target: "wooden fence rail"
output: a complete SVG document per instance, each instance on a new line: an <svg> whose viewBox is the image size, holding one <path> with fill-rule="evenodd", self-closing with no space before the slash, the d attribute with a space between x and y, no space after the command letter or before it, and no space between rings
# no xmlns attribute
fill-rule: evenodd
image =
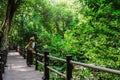
<svg viewBox="0 0 120 80"><path fill-rule="evenodd" d="M48 52L44 52L44 55L44 56L43 55L43 54L37 53L36 56L41 56L44 57L44 75L44 79L42 80L49 80L49 70L50 70L59 75L65 78L67 79L65 80L72 80L72 74L73 64L79 65L82 66L96 70L97 70L109 73L120 75L120 71L119 70L115 70L107 68L96 66L92 65L79 62L73 61L72 60L72 56L70 55L66 55L66 59L56 58L58 57L49 56L49 53ZM52 59L61 61L67 64L65 65L67 66L66 69L66 75L61 73L54 69L49 66L49 58L53 58ZM36 64L39 64L40 60L36 59L36 62L39 62ZM36 65L36 69L38 66L39 65Z"/></svg>
<svg viewBox="0 0 120 80"><path fill-rule="evenodd" d="M3 80L2 74L3 70L3 55L4 54L0 53L0 80Z"/></svg>
<svg viewBox="0 0 120 80"><path fill-rule="evenodd" d="M8 49L5 50L1 51L0 52L0 80L3 80L3 77L2 76L4 72L7 60Z"/></svg>
<svg viewBox="0 0 120 80"><path fill-rule="evenodd" d="M49 70L61 76L67 80L72 80L72 74L73 64L75 64L81 66L82 66L93 69L94 70L98 70L103 72L115 74L120 76L120 71L118 70L111 69L97 66L92 65L79 62L73 61L72 60L72 56L70 55L66 55L66 59L62 59L57 57L50 56L49 54L50 53L46 51L42 54L41 54L37 52L35 55L35 70L38 70L38 64L42 64L44 67L44 73L43 80L50 80L50 77ZM49 66L50 58L55 60L62 61L60 62L66 63L66 74L64 74L54 69ZM40 58L41 57L45 58L44 59L44 61L41 61Z"/></svg>
<svg viewBox="0 0 120 80"><path fill-rule="evenodd" d="M111 69L102 67L92 65L83 63L72 61L70 62L73 64L74 64L86 67L91 68L95 70L97 70L109 73L120 75L120 71L118 70Z"/></svg>

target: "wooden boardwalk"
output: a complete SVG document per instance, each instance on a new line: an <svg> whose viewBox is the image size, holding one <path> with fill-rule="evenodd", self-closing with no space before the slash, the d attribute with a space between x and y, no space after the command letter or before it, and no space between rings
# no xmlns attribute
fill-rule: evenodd
<svg viewBox="0 0 120 80"><path fill-rule="evenodd" d="M9 52L8 54L8 58L7 63L8 67L6 67L5 72L5 74L3 76L3 80L42 80L43 73L38 72L40 71L35 71L35 70L34 66L30 67L27 67L26 62L26 60L21 57L18 52Z"/></svg>

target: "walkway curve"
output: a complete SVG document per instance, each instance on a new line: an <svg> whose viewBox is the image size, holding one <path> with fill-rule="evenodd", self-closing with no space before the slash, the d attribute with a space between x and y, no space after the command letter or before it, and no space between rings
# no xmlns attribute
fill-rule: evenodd
<svg viewBox="0 0 120 80"><path fill-rule="evenodd" d="M18 52L9 52L8 54L8 58L7 63L8 67L6 67L4 76L3 77L4 79L2 80L42 80L43 73L38 72L40 71L35 71L35 70L34 66L30 67L27 67L26 62L25 58L24 60L22 56L20 56Z"/></svg>

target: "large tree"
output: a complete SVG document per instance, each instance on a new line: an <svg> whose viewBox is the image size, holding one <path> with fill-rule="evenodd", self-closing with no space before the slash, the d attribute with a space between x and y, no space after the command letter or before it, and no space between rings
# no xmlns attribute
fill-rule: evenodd
<svg viewBox="0 0 120 80"><path fill-rule="evenodd" d="M2 47L1 45L2 49L4 49L8 47L8 34L10 30L11 25L13 16L14 16L14 14L19 6L22 0L8 0L7 5L6 14L2 24L1 30L3 33L3 37L1 43L2 41Z"/></svg>

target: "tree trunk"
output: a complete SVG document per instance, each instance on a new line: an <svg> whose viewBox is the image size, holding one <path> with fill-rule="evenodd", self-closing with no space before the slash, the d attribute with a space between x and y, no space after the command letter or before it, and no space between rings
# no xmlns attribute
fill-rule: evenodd
<svg viewBox="0 0 120 80"><path fill-rule="evenodd" d="M1 30L2 30L3 34L3 37L1 41L2 45L3 46L0 46L3 51L5 49L8 48L8 44L9 46L8 41L8 34L10 30L10 26L11 26L13 16L21 1L22 0L16 0L18 1L14 0L8 0L7 8L6 13L5 19L4 19Z"/></svg>

